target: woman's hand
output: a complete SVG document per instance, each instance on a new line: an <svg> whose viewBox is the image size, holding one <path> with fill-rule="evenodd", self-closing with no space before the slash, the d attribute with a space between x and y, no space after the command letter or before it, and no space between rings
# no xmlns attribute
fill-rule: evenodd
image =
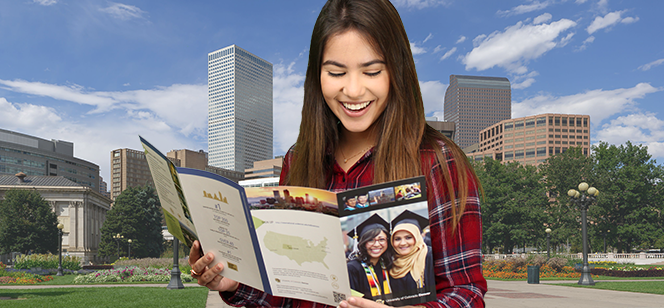
<svg viewBox="0 0 664 308"><path fill-rule="evenodd" d="M390 307L371 300L366 299L358 297L351 297L346 301L342 301L339 305L339 307L344 308L354 308L356 307L369 308Z"/></svg>
<svg viewBox="0 0 664 308"><path fill-rule="evenodd" d="M214 255L210 252L203 257L201 257L200 241L194 241L190 251L189 259L188 261L192 269L192 277L196 279L199 285L204 286L213 291L234 292L238 287L239 283L219 275L219 273L223 270L224 266L220 263L209 269L210 264L214 259Z"/></svg>

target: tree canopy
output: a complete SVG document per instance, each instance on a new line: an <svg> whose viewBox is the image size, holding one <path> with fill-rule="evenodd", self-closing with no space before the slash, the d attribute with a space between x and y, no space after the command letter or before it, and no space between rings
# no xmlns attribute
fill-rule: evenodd
<svg viewBox="0 0 664 308"><path fill-rule="evenodd" d="M635 249L644 250L653 248L664 249L664 200L662 182L664 168L656 163L648 153L645 146L635 145L630 142L617 146L601 142L593 148L589 158L582 154L581 148L572 147L563 153L550 157L538 168L511 163L504 164L490 159L474 166L485 192L485 199L482 206L483 220L483 245L487 254L495 247L502 247L504 252L510 253L515 245L522 247L525 241L531 246L541 247L547 237L544 231L547 227L552 228L551 239L552 245L572 244L572 253L581 247L581 237L580 210L571 203L567 193L568 189L576 189L579 183L586 182L600 191L597 201L588 208L589 243L592 251L602 251L605 237L607 245L621 251L629 252Z"/></svg>
<svg viewBox="0 0 664 308"><path fill-rule="evenodd" d="M0 200L0 253L19 252L26 254L31 251L35 253L57 253L59 237L57 226L58 222L57 217L46 200L45 201L37 191L13 189L6 192L4 196L4 200Z"/></svg>
<svg viewBox="0 0 664 308"><path fill-rule="evenodd" d="M132 239L131 248L131 256L136 258L151 257L159 257L163 251L162 220L161 206L154 188L150 186L132 187L122 192L116 199L112 208L107 214L106 219L101 229L101 241L99 249L100 256L117 256L119 245L120 256L128 256L128 239ZM118 234L123 236L122 240L117 240L112 237Z"/></svg>

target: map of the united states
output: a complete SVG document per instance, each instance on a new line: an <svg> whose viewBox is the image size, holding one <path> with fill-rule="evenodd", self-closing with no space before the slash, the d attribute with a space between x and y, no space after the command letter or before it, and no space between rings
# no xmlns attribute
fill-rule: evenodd
<svg viewBox="0 0 664 308"><path fill-rule="evenodd" d="M271 251L281 256L285 256L294 261L299 265L305 262L317 262L322 264L329 269L329 267L325 264L324 259L327 255L327 238L324 238L316 245L311 241L298 236L294 236L282 234L270 231L267 231L263 239L266 248Z"/></svg>

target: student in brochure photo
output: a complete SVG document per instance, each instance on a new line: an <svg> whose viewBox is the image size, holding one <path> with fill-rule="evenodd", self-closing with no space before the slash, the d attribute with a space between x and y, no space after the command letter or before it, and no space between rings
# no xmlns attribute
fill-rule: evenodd
<svg viewBox="0 0 664 308"><path fill-rule="evenodd" d="M401 306L409 304L416 304L420 302L416 297L411 296L415 294L422 294L426 293L425 287L433 284L435 280L433 271L426 266L432 264L432 249L426 245L422 236L422 229L429 225L429 219L407 210L392 220L392 246L395 252L395 257L394 264L390 270L390 284L393 291L394 289L394 298L398 300L393 302L396 306Z"/></svg>
<svg viewBox="0 0 664 308"><path fill-rule="evenodd" d="M373 214L372 216L360 224L348 233L348 236L354 239L357 245L349 257L347 265L351 288L356 291L362 293L364 298L370 299L379 302L385 302L386 299L391 298L391 291L389 274L393 261L393 254L390 240L389 223L383 219L377 214Z"/></svg>
<svg viewBox="0 0 664 308"><path fill-rule="evenodd" d="M437 301L418 304L430 307L483 307L487 285L481 270L481 219L479 197L479 181L462 150L448 138L426 124L425 113L414 61L406 31L398 13L389 0L330 0L325 3L314 25L304 86L304 98L298 139L284 157L280 185L304 186L325 189L336 192L423 175L426 179L432 257L435 265L432 269L435 279ZM222 263L208 269L213 257L211 252L201 257L199 242L192 244L189 261L198 284L219 292L225 302L235 307L325 307L320 304L301 300L272 296L219 275L223 268ZM340 302L339 307L385 307L367 298L351 297Z"/></svg>

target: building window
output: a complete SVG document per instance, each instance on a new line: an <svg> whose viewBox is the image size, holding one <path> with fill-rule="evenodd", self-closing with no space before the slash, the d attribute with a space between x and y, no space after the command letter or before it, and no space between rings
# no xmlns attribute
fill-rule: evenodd
<svg viewBox="0 0 664 308"><path fill-rule="evenodd" d="M567 126L567 119L569 118L565 117L562 117L562 124L563 126Z"/></svg>
<svg viewBox="0 0 664 308"><path fill-rule="evenodd" d="M554 125L556 126L560 126L560 117L555 117L554 121Z"/></svg>

